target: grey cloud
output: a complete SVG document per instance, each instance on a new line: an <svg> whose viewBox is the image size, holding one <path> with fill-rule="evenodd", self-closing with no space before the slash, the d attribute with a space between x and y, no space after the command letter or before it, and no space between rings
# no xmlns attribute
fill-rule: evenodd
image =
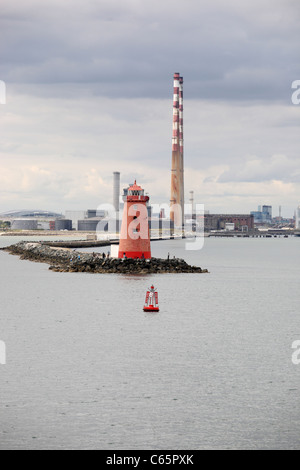
<svg viewBox="0 0 300 470"><path fill-rule="evenodd" d="M25 2L14 0L6 7L0 20L1 35L3 39L1 50L2 62L0 73L7 82L28 83L70 83L94 84L97 93L113 97L150 97L165 98L169 96L170 74L179 70L189 84L186 94L186 98L218 98L235 100L256 99L286 99L291 81L296 80L299 69L297 49L300 37L298 25L299 11L297 4L292 1L265 2L243 1L243 8L235 1L222 2L218 0L210 2L187 1L182 8L174 8L174 2L169 1L135 2L128 0L116 2L68 2L52 2L45 5L29 0Z"/></svg>
<svg viewBox="0 0 300 470"><path fill-rule="evenodd" d="M12 192L0 200L4 210L20 205L26 195L32 197L32 208L37 198L45 202L45 207L54 203L56 208L94 205L93 201L104 200L109 189L112 170L119 170L126 185L136 176L153 197L169 199L172 117L172 74L179 71L184 77L184 105L186 188L195 190L208 207L219 197L226 212L235 203L234 210L245 210L244 202L238 199L267 195L284 199L292 210L299 202L299 107L291 105L291 82L299 78L300 9L298 0L189 0L180 3L169 0L48 0L0 0L0 79L7 83L7 105L1 108L1 189ZM20 191L23 173L27 176L29 184ZM32 166L49 171L41 176L32 170ZM57 185L51 183L57 180L57 167L62 176ZM269 182L274 180L288 183L281 186ZM20 167L21 174L16 180L16 169ZM287 155L279 158L271 157L277 154ZM37 184L41 177L44 185Z"/></svg>
<svg viewBox="0 0 300 470"><path fill-rule="evenodd" d="M219 183L241 182L248 183L253 182L257 183L274 181L275 180L284 182L299 183L300 181L300 175L299 162L291 160L284 155L275 155L270 158L262 160L256 157L249 158L243 165L231 166L230 170L223 173L218 180Z"/></svg>

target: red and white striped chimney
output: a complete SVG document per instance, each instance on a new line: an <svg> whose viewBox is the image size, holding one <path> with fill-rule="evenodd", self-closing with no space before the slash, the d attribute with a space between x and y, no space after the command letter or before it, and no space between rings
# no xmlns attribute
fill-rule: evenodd
<svg viewBox="0 0 300 470"><path fill-rule="evenodd" d="M179 138L180 152L182 156L183 154L183 77L180 77L179 82Z"/></svg>
<svg viewBox="0 0 300 470"><path fill-rule="evenodd" d="M182 210L182 225L184 225L184 169L184 142L183 119L183 77L180 77L179 84L179 139L180 161L180 203Z"/></svg>
<svg viewBox="0 0 300 470"><path fill-rule="evenodd" d="M173 132L172 147L172 151L178 151L179 149L179 95L180 77L179 73L175 73L174 76L174 80L173 101Z"/></svg>
<svg viewBox="0 0 300 470"><path fill-rule="evenodd" d="M172 159L171 182L171 197L170 201L171 209L170 217L174 222L176 226L184 226L184 181L183 174L184 170L183 157L183 79L179 73L175 73L174 76L173 103L173 124L172 147ZM174 207L172 211L172 206Z"/></svg>

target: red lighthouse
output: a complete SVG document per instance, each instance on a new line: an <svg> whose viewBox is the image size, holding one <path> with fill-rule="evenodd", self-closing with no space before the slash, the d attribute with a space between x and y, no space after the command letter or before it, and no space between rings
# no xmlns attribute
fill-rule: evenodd
<svg viewBox="0 0 300 470"><path fill-rule="evenodd" d="M141 187L137 185L135 180L134 185L129 188L127 197L125 202L123 216L120 238L119 253L119 258L130 258L151 259L150 234L148 220L148 215L147 202L149 201L149 197L144 195L144 191Z"/></svg>

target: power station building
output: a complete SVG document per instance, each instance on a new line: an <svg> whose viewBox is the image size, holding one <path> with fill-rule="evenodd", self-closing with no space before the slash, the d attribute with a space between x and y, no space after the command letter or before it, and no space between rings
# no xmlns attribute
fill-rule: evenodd
<svg viewBox="0 0 300 470"><path fill-rule="evenodd" d="M254 217L254 222L255 224L268 225L272 224L272 206L270 206L264 205L263 207L259 206L257 211L252 211L251 213Z"/></svg>
<svg viewBox="0 0 300 470"><path fill-rule="evenodd" d="M68 221L61 216L63 215L53 212L49 211L33 210L24 210L20 211L13 211L5 213L0 215L0 217L10 222L10 226L12 230L34 231L37 230L72 230L71 221Z"/></svg>
<svg viewBox="0 0 300 470"><path fill-rule="evenodd" d="M68 219L62 219L64 218L55 220L55 231L72 231L72 221Z"/></svg>
<svg viewBox="0 0 300 470"><path fill-rule="evenodd" d="M66 211L66 218L72 221L73 230L84 231L96 231L97 226L95 218L99 222L106 216L106 212L103 210L97 210L96 209L92 210Z"/></svg>
<svg viewBox="0 0 300 470"><path fill-rule="evenodd" d="M205 231L218 230L225 230L229 223L230 224L234 225L234 230L249 230L249 231L254 229L254 215L238 214L205 214L204 219L204 227Z"/></svg>
<svg viewBox="0 0 300 470"><path fill-rule="evenodd" d="M14 230L22 230L31 231L38 230L38 220L32 219L13 219L11 223L11 229Z"/></svg>
<svg viewBox="0 0 300 470"><path fill-rule="evenodd" d="M78 231L89 232L96 232L97 230L102 231L107 231L108 229L108 223L107 221L103 221L104 218L97 217L93 217L91 218L84 219L78 221Z"/></svg>

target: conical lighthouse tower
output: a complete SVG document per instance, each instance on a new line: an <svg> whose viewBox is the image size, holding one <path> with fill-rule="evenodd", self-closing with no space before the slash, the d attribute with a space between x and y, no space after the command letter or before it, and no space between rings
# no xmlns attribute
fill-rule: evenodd
<svg viewBox="0 0 300 470"><path fill-rule="evenodd" d="M132 258L151 259L150 232L149 230L147 202L149 201L149 197L144 195L144 191L141 187L137 185L136 182L128 189L128 193L125 201L120 238L119 252L118 257L121 258Z"/></svg>

